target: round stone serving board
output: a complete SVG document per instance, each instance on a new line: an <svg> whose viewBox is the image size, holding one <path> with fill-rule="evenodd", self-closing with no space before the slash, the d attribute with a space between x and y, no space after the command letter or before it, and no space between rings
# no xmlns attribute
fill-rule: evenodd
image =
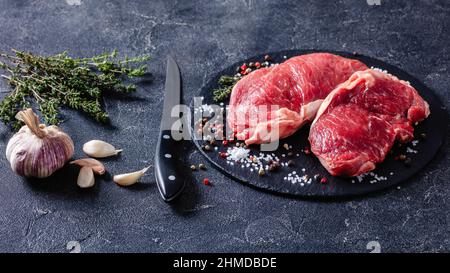
<svg viewBox="0 0 450 273"><path fill-rule="evenodd" d="M225 159L219 157L219 152L226 152L227 147L222 146L221 141L216 141L218 150L204 151L201 146L207 143L203 140L193 140L203 155L220 171L237 181L270 192L302 197L346 197L364 194L392 187L407 180L422 169L435 155L445 139L446 134L445 130L448 118L444 107L430 89L423 85L420 81L398 68L379 60L358 54L327 51L344 57L360 60L368 66L383 69L396 76L411 83L429 104L431 113L428 118L415 127L415 135L419 137L422 132L427 134L425 141L415 137L420 141L414 146L410 143L401 147L395 144L392 153L372 172L380 177L384 177L388 179L375 182L373 176L367 175L360 181L356 178L348 178L334 177L327 173L319 161L312 153L308 155L301 151L308 145L309 126L305 126L293 135L285 139L280 140L280 145L277 150L269 153L275 153L284 163L292 159L296 165L292 167L286 166L275 172L267 172L263 177L259 176L257 170L252 171L248 168L242 168L240 164L229 165ZM237 67L243 63L256 62L263 62L265 54L237 62L220 72L219 72L204 85L197 96L203 97L203 104L218 104L213 101L212 90L218 87L218 78L223 75L235 75ZM308 50L291 50L269 53L273 63L281 63L287 58L303 54L324 51ZM320 183L320 179L312 179L310 184L291 183L284 179L292 171L312 177L317 174L321 177L326 177L327 183ZM412 162L409 167L400 161L393 158L401 153L411 158ZM292 146L293 156L288 157L287 152L283 146L284 142ZM260 154L259 145L253 145L249 147L251 154ZM418 152L417 153L405 152L408 147ZM192 101L190 110L194 111L194 105ZM226 107L228 100L222 102Z"/></svg>

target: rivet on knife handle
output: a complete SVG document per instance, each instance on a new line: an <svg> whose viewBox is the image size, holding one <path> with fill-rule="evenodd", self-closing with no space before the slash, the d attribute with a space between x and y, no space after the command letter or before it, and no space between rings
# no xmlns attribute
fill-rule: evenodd
<svg viewBox="0 0 450 273"><path fill-rule="evenodd" d="M178 172L178 156L182 147L181 146L181 141L177 141L172 138L170 130L164 130L160 132L155 158L155 173L158 186L161 195L165 201L171 201L182 191L185 185L184 177Z"/></svg>

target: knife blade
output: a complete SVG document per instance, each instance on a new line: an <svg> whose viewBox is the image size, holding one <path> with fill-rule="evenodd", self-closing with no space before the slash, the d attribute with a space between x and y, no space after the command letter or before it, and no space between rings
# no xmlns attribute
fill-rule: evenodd
<svg viewBox="0 0 450 273"><path fill-rule="evenodd" d="M157 185L162 198L166 201L170 201L177 197L182 191L185 185L185 182L182 175L179 174L178 169L178 155L181 150L181 141L173 139L172 131L177 129L173 126L175 121L179 119L179 116L172 116L172 109L180 104L181 90L181 81L180 72L177 64L171 56L167 56L166 80L165 85L164 100L160 130L155 156L155 173Z"/></svg>

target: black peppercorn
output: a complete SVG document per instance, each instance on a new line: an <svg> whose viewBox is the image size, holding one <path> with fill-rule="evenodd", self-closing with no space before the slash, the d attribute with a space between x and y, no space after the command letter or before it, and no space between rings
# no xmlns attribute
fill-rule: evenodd
<svg viewBox="0 0 450 273"><path fill-rule="evenodd" d="M421 133L420 136L421 141L422 140L426 140L427 136L427 134L425 133Z"/></svg>
<svg viewBox="0 0 450 273"><path fill-rule="evenodd" d="M409 158L406 158L404 162L405 166L409 167L410 166L412 165L412 159L408 157Z"/></svg>
<svg viewBox="0 0 450 273"><path fill-rule="evenodd" d="M281 165L277 162L275 161L269 165L269 171L273 171L271 172L278 170L278 169L280 166Z"/></svg>

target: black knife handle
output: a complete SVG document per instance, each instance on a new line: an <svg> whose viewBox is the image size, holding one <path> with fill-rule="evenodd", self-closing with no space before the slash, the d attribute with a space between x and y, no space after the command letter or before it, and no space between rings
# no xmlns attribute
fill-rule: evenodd
<svg viewBox="0 0 450 273"><path fill-rule="evenodd" d="M172 138L170 130L162 130L160 133L156 150L155 159L155 169L156 181L161 195L165 201L172 201L182 191L185 185L185 180L178 170L179 168L179 164L178 156L182 150L181 141L177 141Z"/></svg>

